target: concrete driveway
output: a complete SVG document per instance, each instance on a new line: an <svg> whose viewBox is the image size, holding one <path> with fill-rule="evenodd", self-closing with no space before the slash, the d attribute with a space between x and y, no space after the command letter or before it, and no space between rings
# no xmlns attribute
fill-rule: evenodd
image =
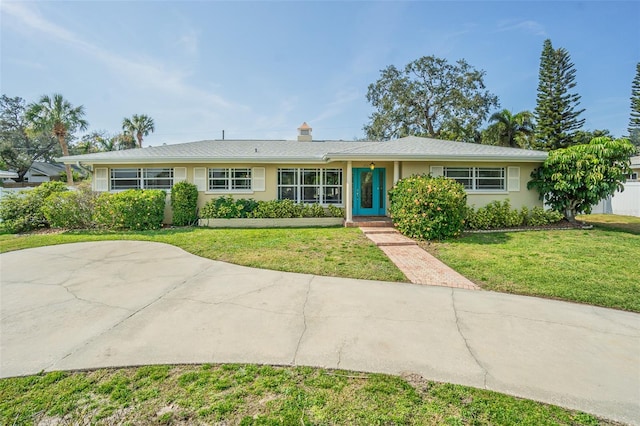
<svg viewBox="0 0 640 426"><path fill-rule="evenodd" d="M627 423L640 424L640 315L576 304L481 291L313 276L253 269L200 258L170 245L146 242L118 241L53 246L1 254L0 376L5 377L62 369L76 369L160 363L224 363L228 362L303 365L387 373L417 373L426 378L484 388L577 409Z"/></svg>

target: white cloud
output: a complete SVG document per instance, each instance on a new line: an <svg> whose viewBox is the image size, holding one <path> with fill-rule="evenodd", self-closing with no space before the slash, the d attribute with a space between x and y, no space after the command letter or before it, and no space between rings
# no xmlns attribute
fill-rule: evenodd
<svg viewBox="0 0 640 426"><path fill-rule="evenodd" d="M229 101L219 95L188 84L186 77L190 74L183 70L169 69L163 64L150 58L138 59L132 59L109 51L84 40L76 34L45 19L35 8L23 3L0 2L2 12L10 15L15 19L19 20L23 26L45 34L51 38L67 44L76 49L83 51L108 67L129 81L135 82L136 87L149 88L167 95L176 96L207 107L242 110L247 108ZM197 38L195 33L181 37L180 43L192 52L197 51ZM140 58L142 54L135 57Z"/></svg>
<svg viewBox="0 0 640 426"><path fill-rule="evenodd" d="M183 52L191 56L194 56L198 54L199 41L197 32L192 29L185 34L180 37L174 44L174 45Z"/></svg>
<svg viewBox="0 0 640 426"><path fill-rule="evenodd" d="M321 123L330 118L337 116L345 111L345 110L352 102L361 100L363 96L356 88L350 88L350 89L339 91L330 102L325 105L321 113L312 119L311 122L316 123Z"/></svg>
<svg viewBox="0 0 640 426"><path fill-rule="evenodd" d="M518 21L512 20L508 20L499 22L497 32L516 31L528 32L533 35L540 36L547 36L546 30L543 25L536 21L530 20Z"/></svg>

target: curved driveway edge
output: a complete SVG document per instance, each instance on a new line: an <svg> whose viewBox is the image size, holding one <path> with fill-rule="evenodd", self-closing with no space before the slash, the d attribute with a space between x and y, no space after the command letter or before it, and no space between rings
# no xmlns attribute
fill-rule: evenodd
<svg viewBox="0 0 640 426"><path fill-rule="evenodd" d="M417 373L428 379L474 386L577 409L622 422L640 425L640 314L536 298L450 288L335 278L253 269L197 257L171 245L127 240L52 246L0 254L0 378L46 371L166 363L254 363L314 366L396 374Z"/></svg>

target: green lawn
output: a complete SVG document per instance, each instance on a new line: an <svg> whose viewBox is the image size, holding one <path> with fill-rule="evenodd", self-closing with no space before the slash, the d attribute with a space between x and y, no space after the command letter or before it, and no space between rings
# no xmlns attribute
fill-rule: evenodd
<svg viewBox="0 0 640 426"><path fill-rule="evenodd" d="M635 234L640 234L640 217L616 215L610 214L592 214L590 215L581 215L577 217L578 220L586 222L600 228L618 230L628 232Z"/></svg>
<svg viewBox="0 0 640 426"><path fill-rule="evenodd" d="M70 232L51 234L0 235L0 252L51 245L78 242L112 240L135 240L152 241L172 244L198 256L247 266L291 272L297 272L319 275L390 281L406 281L404 274L369 240L356 228L341 228L240 229L178 228L139 232Z"/></svg>
<svg viewBox="0 0 640 426"><path fill-rule="evenodd" d="M595 228L590 230L579 230L481 233L468 235L449 242L428 244L426 248L446 263L485 289L497 291L553 298L631 311L640 312L640 235L616 230Z"/></svg>
<svg viewBox="0 0 640 426"><path fill-rule="evenodd" d="M230 364L194 366L148 366L126 369L109 369L84 372L59 372L0 380L0 424L12 425L51 424L95 424L99 425L132 424L170 425L175 424L262 425L558 425L603 425L614 424L587 414L488 391L455 385L432 382L414 376L410 382L400 377L300 367L280 367Z"/></svg>

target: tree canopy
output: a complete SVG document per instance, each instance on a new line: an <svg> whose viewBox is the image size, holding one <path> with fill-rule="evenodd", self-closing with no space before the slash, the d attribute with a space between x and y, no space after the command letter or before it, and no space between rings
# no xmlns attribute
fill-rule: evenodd
<svg viewBox="0 0 640 426"><path fill-rule="evenodd" d="M578 118L584 109L574 110L579 105L580 95L570 92L576 86L574 65L567 50L563 48L554 49L550 39L544 41L541 57L539 75L539 83L537 91L537 104L535 110L535 116L537 124L536 131L536 148L550 150L567 147L574 144L574 132L581 128L586 120Z"/></svg>
<svg viewBox="0 0 640 426"><path fill-rule="evenodd" d="M498 98L487 90L483 80L485 73L474 68L462 59L453 64L434 56L425 56L407 64L402 71L391 65L381 71L380 78L368 87L367 100L375 109L364 129L367 138L374 140L384 140L412 135L474 142L478 140L479 129L491 110L498 106Z"/></svg>
<svg viewBox="0 0 640 426"><path fill-rule="evenodd" d="M593 138L588 144L573 145L567 148L551 151L542 166L534 170L531 175L532 179L527 185L528 189L534 188L538 190L541 198L555 210L562 212L570 222L575 222L575 215L581 213L590 213L592 207L600 201L618 190L622 191L626 177L630 172L630 157L636 148L626 139L619 139L615 140L608 137Z"/></svg>
<svg viewBox="0 0 640 426"><path fill-rule="evenodd" d="M628 129L629 137L632 143L637 146L640 151L640 63L637 63L636 68L636 74L632 83L631 98L631 111Z"/></svg>
<svg viewBox="0 0 640 426"><path fill-rule="evenodd" d="M523 111L513 114L507 109L492 114L488 121L492 123L483 133L482 144L498 145L509 147L516 147L529 148L528 137L534 133L535 126L533 114L529 111Z"/></svg>
<svg viewBox="0 0 640 426"><path fill-rule="evenodd" d="M53 134L58 140L64 156L69 156L69 151L67 140L68 135L73 133L77 130L86 130L88 126L87 122L84 118L84 106L75 107L60 94L53 94L51 97L47 95L42 96L39 101L28 106L25 117L30 126L31 130L35 132L48 132ZM66 164L66 169L67 183L73 186L73 179L70 165Z"/></svg>
<svg viewBox="0 0 640 426"><path fill-rule="evenodd" d="M155 126L152 118L144 114L140 115L135 114L130 118L123 118L122 128L125 135L130 135L135 136L138 143L138 147L142 148L143 137L146 136L155 131Z"/></svg>
<svg viewBox="0 0 640 426"><path fill-rule="evenodd" d="M18 175L17 181L22 181L34 161L45 161L50 159L59 152L55 150L57 143L56 139L50 134L41 132L37 133L28 131L28 126L25 115L26 108L24 99L17 97L9 97L3 94L0 100L0 159L4 167L15 171Z"/></svg>

